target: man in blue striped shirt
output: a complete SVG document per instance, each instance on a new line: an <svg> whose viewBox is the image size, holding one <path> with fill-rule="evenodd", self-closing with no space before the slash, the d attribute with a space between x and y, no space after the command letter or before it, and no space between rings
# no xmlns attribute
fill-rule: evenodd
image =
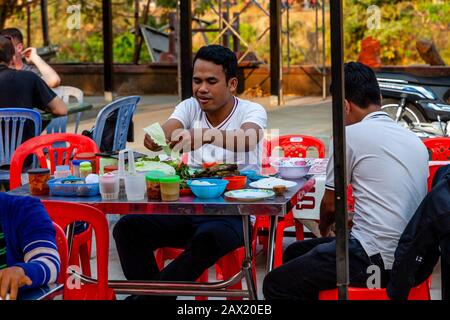
<svg viewBox="0 0 450 320"><path fill-rule="evenodd" d="M19 288L33 288L50 284L56 281L60 268L60 261L55 238L56 232L50 219L45 209L39 200L29 197L13 196L0 192L0 299L16 300Z"/></svg>

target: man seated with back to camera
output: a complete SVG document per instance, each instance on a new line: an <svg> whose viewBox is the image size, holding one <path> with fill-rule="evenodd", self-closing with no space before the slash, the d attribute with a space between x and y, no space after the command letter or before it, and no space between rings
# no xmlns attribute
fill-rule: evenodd
<svg viewBox="0 0 450 320"><path fill-rule="evenodd" d="M375 74L370 68L360 63L345 63L345 102L347 182L352 185L355 202L355 213L348 243L349 259L349 277L351 286L367 287L367 280L372 274L370 266L378 266L381 276L380 283L382 288L387 285L394 260L394 253L401 235L427 192L428 162L428 153L426 147L414 133L400 126L381 110L381 94ZM336 288L336 239L329 236L335 217L334 164L332 151L327 169L325 192L321 203L319 228L323 238L295 242L286 248L283 257L283 265L269 273L264 280L263 291L266 299L284 299L317 300L321 290Z"/></svg>
<svg viewBox="0 0 450 320"><path fill-rule="evenodd" d="M65 104L47 85L41 78L34 73L29 71L18 71L13 68L13 64L15 53L11 37L0 35L0 110L3 108L21 108L30 109L37 108L43 111L49 112L56 116L63 116L67 114L67 108ZM31 120L27 120L23 129L22 143L35 136L35 129ZM31 164L31 157L29 157L24 166L28 168ZM5 137L4 126L2 135ZM9 169L9 167L2 167L1 169Z"/></svg>

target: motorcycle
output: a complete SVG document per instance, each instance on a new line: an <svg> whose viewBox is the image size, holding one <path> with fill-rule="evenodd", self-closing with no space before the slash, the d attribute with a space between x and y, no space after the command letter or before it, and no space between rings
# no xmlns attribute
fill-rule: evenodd
<svg viewBox="0 0 450 320"><path fill-rule="evenodd" d="M381 72L376 73L382 96L382 110L389 114L390 117L401 125L409 129L422 138L437 137L448 137L450 134L450 128L448 125L450 121L450 77L422 77L404 73L390 72Z"/></svg>

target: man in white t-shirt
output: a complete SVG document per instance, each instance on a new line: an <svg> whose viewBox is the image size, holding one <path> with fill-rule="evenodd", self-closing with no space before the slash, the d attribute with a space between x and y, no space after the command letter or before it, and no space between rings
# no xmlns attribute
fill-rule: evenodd
<svg viewBox="0 0 450 320"><path fill-rule="evenodd" d="M194 96L181 102L176 107L174 112L162 127L172 149L190 153L189 162L190 167L201 167L203 163L237 163L240 170L247 169L259 170L261 166L263 128L265 130L267 123L267 115L265 110L261 105L233 96L237 86L237 75L231 72L230 67L222 65L219 60L225 53L231 56L232 52L220 46L208 46L201 49L194 60L193 89ZM162 149L153 142L149 135L146 135L144 143L147 148L153 151L158 151Z"/></svg>
<svg viewBox="0 0 450 320"><path fill-rule="evenodd" d="M355 211L352 228L349 239L349 273L351 286L365 287L372 285L386 287L394 259L394 253L401 235L427 192L428 162L428 153L426 148L416 135L398 125L380 108L381 100L380 92L375 73L368 67L359 63L347 63L345 67L346 164L347 182L352 185L355 202ZM334 237L329 237L332 225L335 220L334 169L333 154L331 153L327 169L326 188L322 202L319 228L323 238L296 242L289 246L284 253L283 260L284 264L267 275L264 284L264 294L267 299L295 299L310 300L317 299L320 291L336 288L336 242ZM368 282L376 269L379 278Z"/></svg>
<svg viewBox="0 0 450 320"><path fill-rule="evenodd" d="M189 162L191 166L201 166L204 162L237 163L240 169L254 169L259 170L261 162L261 143L267 123L266 111L261 105L234 97L237 86L237 60L235 54L227 48L217 45L210 45L200 49L194 59L193 81L192 85L194 96L180 103L172 115L162 126L163 130L171 148L184 152L190 152ZM194 281L207 269L223 256L243 245L243 234L242 219L239 215L223 216L209 216L205 215L191 216L129 215L122 218L115 227L113 232L123 270L127 279L136 280ZM185 248L184 252L162 270L158 270L153 251L163 247L178 247ZM147 134L144 143L149 150L157 151L161 149ZM130 299L145 299L145 296L131 296Z"/></svg>

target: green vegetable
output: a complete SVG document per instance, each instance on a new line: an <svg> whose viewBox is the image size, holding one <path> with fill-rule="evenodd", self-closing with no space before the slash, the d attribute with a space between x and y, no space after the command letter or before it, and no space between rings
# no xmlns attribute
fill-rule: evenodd
<svg viewBox="0 0 450 320"><path fill-rule="evenodd" d="M136 171L140 172L155 171L160 171L165 173L168 175L173 175L177 172L176 171L173 167L165 163L157 161L140 161L135 163L135 165Z"/></svg>
<svg viewBox="0 0 450 320"><path fill-rule="evenodd" d="M156 123L153 124L143 129L151 138L156 144L162 147L165 153L173 159L178 159L181 157L180 156L179 152L175 152L172 150L170 148L167 144L165 135L163 130L160 124L156 122Z"/></svg>

